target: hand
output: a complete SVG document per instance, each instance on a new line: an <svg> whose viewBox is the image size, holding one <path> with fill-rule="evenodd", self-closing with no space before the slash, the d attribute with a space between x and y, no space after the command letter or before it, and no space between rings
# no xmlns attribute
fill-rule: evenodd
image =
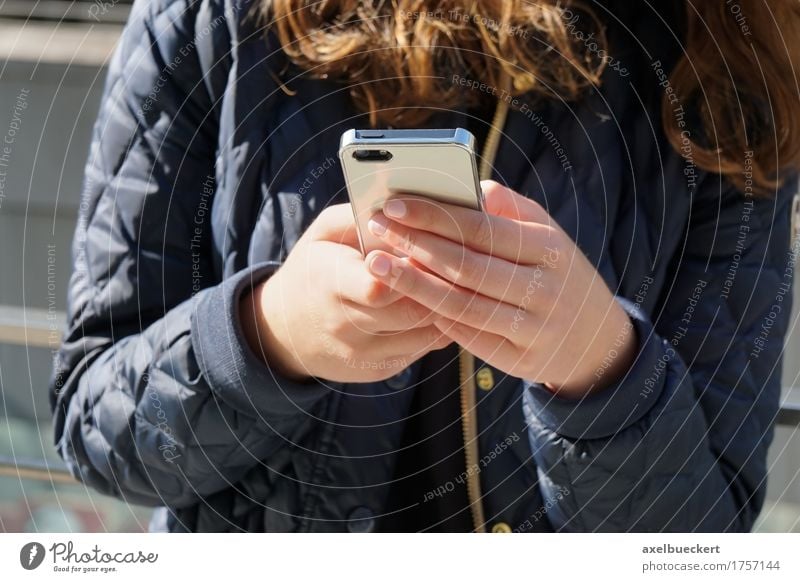
<svg viewBox="0 0 800 582"><path fill-rule="evenodd" d="M631 366L638 341L629 318L587 258L539 204L491 181L482 182L486 205L486 213L412 197L394 197L369 222L370 231L407 257L402 259L382 251L372 251L365 260L374 276L388 286L445 318L433 322L443 333L486 362L514 376L540 382L563 397L578 398L612 384Z"/></svg>
<svg viewBox="0 0 800 582"><path fill-rule="evenodd" d="M412 299L404 297L370 275L359 249L353 214L348 204L327 207L310 226L292 250L283 265L269 278L243 297L240 304L240 316L247 340L256 353L286 376L300 380L314 377L343 382L363 382L383 380L396 374L430 351L442 348L453 342L433 325L436 317L431 311Z"/></svg>

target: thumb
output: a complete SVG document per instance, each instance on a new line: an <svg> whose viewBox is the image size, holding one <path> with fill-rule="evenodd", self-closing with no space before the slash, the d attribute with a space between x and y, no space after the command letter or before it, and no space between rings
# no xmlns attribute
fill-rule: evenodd
<svg viewBox="0 0 800 582"><path fill-rule="evenodd" d="M486 213L514 220L547 224L551 223L552 219L542 206L536 202L492 180L485 180L480 183L484 197Z"/></svg>
<svg viewBox="0 0 800 582"><path fill-rule="evenodd" d="M322 211L309 228L310 234L315 240L323 240L348 245L360 250L359 241L353 211L351 205L347 203L328 206Z"/></svg>

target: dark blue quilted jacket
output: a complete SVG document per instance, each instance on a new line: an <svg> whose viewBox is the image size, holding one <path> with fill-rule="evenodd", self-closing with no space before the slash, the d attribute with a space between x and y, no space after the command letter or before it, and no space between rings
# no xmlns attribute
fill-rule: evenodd
<svg viewBox="0 0 800 582"><path fill-rule="evenodd" d="M139 0L110 65L86 169L68 301L69 321L50 386L57 447L74 476L97 490L133 503L157 507L151 529L178 531L369 531L384 509L412 390L419 362L387 382L296 384L261 364L244 341L236 307L242 291L274 272L307 226L326 205L347 201L337 155L339 137L346 128L367 126L367 120L353 109L346 89L333 82L296 77L273 41L258 32L248 15L252 2L232 0ZM647 56L637 43L618 44L627 71L607 69L602 87L576 103L541 100L509 113L492 177L543 204L589 258L633 319L641 345L631 370L610 389L579 402L560 400L536 383L489 368L496 380L491 390L477 389L479 454L492 456L479 473L487 530L501 523L516 531L748 531L764 502L767 454L779 400L782 343L791 307L790 211L795 179L771 197L749 197L675 153L663 136L657 104L661 94L656 60L671 61L654 18L635 20L638 39L654 40ZM464 112L437 111L429 125L437 127L465 126Z"/></svg>

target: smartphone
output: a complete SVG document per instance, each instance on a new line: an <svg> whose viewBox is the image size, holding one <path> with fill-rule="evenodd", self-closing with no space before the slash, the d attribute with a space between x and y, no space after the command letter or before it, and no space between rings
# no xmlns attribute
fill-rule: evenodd
<svg viewBox="0 0 800 582"><path fill-rule="evenodd" d="M356 222L361 249L364 255L377 248L396 253L369 232L367 222L372 215L381 210L386 199L394 195L407 194L426 198L434 202L442 202L479 210L483 210L483 200L479 182L475 151L475 137L464 128L450 129L426 129L348 130L341 137L339 154L349 198Z"/></svg>

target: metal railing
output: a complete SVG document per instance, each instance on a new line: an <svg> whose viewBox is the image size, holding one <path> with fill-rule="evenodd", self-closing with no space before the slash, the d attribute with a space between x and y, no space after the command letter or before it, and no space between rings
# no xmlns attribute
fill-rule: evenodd
<svg viewBox="0 0 800 582"><path fill-rule="evenodd" d="M779 426L794 427L800 427L800 404L784 404L780 409L775 423Z"/></svg>
<svg viewBox="0 0 800 582"><path fill-rule="evenodd" d="M0 456L0 477L14 477L21 479L39 481L49 481L53 483L69 484L73 484L77 483L76 479L71 475L71 473L62 467L52 467L46 463L27 460L22 462L8 457Z"/></svg>

